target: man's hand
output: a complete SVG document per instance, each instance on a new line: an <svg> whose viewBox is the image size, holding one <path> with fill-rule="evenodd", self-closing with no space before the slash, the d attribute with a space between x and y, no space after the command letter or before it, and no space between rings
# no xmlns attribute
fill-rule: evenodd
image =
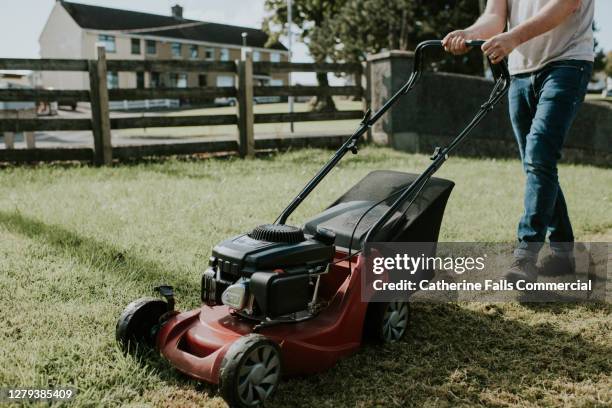
<svg viewBox="0 0 612 408"><path fill-rule="evenodd" d="M482 50L492 63L496 64L500 62L514 50L521 42L515 34L511 32L504 32L506 33L499 34L491 38L482 45Z"/></svg>
<svg viewBox="0 0 612 408"><path fill-rule="evenodd" d="M461 55L467 53L469 50L465 42L470 39L471 39L467 30L456 30L446 35L442 41L445 51L449 52L455 55Z"/></svg>

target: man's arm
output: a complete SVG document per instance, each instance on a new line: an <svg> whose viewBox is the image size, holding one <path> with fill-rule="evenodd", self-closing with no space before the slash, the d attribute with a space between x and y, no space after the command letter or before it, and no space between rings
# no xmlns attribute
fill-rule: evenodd
<svg viewBox="0 0 612 408"><path fill-rule="evenodd" d="M493 63L497 63L510 54L510 52L520 45L532 39L553 29L561 24L581 6L581 0L552 0L536 14L524 22L518 25L508 32L496 35L488 40L482 47L483 52L488 56Z"/></svg>
<svg viewBox="0 0 612 408"><path fill-rule="evenodd" d="M457 55L465 53L469 50L465 44L465 40L482 39L489 39L495 35L503 32L506 26L507 16L507 0L489 0L487 4L484 12L473 25L463 30L457 30L450 33L443 39L443 45L446 51L450 52Z"/></svg>

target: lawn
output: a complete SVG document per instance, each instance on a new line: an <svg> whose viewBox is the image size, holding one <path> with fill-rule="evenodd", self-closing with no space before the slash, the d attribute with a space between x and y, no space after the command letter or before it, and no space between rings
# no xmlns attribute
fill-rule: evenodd
<svg viewBox="0 0 612 408"><path fill-rule="evenodd" d="M100 406L225 406L212 387L189 380L152 354L140 361L122 355L114 342L114 322L126 303L150 293L153 286L164 282L176 286L179 309L193 308L198 304L200 274L207 262L211 246L223 238L272 220L331 153L324 150L302 150L244 161L238 159L168 160L103 168L73 165L44 165L33 167L9 167L0 170L0 326L0 386L76 386L80 392L71 407ZM353 407L390 406L612 406L612 306L608 304L578 305L511 304L468 304L414 305L411 330L400 344L365 348L322 375L284 381L270 406L346 406ZM441 241L512 241L521 208L522 174L516 160L478 160L453 157L438 174L457 182L444 218ZM578 238L612 241L612 173L609 169L565 164L559 171ZM321 209L371 170L378 168L417 171L429 163L428 156L405 154L382 148L365 148L358 157L348 156L295 215L295 224Z"/></svg>

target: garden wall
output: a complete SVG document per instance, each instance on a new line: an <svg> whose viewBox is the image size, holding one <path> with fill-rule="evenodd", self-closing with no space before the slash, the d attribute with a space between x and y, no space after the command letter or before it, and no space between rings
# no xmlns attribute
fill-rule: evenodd
<svg viewBox="0 0 612 408"><path fill-rule="evenodd" d="M446 144L469 122L481 105L488 97L493 85L492 81L480 77L443 73L425 73L415 89L405 96L372 130L374 141L392 146L397 149L412 152L431 153L436 146ZM609 166L612 162L612 104L605 102L585 102L581 108L567 139L563 155L563 161ZM508 115L507 98L504 98L473 132L457 151L458 155L496 157L518 157L518 152ZM412 70L413 52L392 51L371 56L372 106L375 110L407 80Z"/></svg>

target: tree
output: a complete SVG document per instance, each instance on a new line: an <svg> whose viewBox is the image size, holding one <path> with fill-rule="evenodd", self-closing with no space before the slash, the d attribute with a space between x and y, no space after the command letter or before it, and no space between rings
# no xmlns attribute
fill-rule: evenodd
<svg viewBox="0 0 612 408"><path fill-rule="evenodd" d="M594 51L595 53L593 69L593 74L601 71L605 69L607 60L606 55L603 49L600 45L596 36L594 39ZM596 33L601 31L593 21L593 32Z"/></svg>
<svg viewBox="0 0 612 408"><path fill-rule="evenodd" d="M322 37L319 32L326 21L335 17L346 0L292 0L292 11L293 23L301 29L300 39L307 44L309 51L315 62L320 63L325 62L330 55L334 44L333 40ZM269 43L277 42L280 35L287 32L287 0L265 0L265 9L269 13L264 20L263 27L270 37ZM316 97L313 109L321 111L335 110L335 105L331 96L325 97ZM318 84L322 87L329 86L327 73L316 73Z"/></svg>
<svg viewBox="0 0 612 408"><path fill-rule="evenodd" d="M479 14L479 0L293 0L293 10L294 22L301 30L300 38L308 47L315 62L323 62L329 59L338 62L356 62L365 60L366 55L392 49L411 50L421 41L431 39L439 39L452 30L468 26L474 22ZM482 58L477 51L459 57L453 57L441 51L431 58L434 69L464 73L483 73ZM265 7L268 14L264 21L263 26L270 36L270 42L278 41L279 36L287 30L287 0L266 0ZM316 99L316 110L335 109L332 97ZM327 73L318 73L317 79L320 86L328 86Z"/></svg>
<svg viewBox="0 0 612 408"><path fill-rule="evenodd" d="M336 43L330 54L335 61L363 61L367 54L374 53L387 49L413 50L420 41L441 38L452 30L468 26L476 20L480 12L478 0L440 0L436 1L420 0L347 0L335 18L324 22L320 36L327 39L334 39ZM482 57L476 53L471 53L459 58L440 52L433 60L438 61L435 65L436 69L464 73L482 73Z"/></svg>
<svg viewBox="0 0 612 408"><path fill-rule="evenodd" d="M605 72L608 77L612 77L612 51L610 52L608 52L605 63Z"/></svg>

